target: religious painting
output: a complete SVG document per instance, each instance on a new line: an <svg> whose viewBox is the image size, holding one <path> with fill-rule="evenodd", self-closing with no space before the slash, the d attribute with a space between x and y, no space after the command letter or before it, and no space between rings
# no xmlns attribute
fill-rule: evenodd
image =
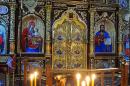
<svg viewBox="0 0 130 86"><path fill-rule="evenodd" d="M126 32L129 33L125 35L124 38L124 52L126 56L130 56L130 33Z"/></svg>
<svg viewBox="0 0 130 86"><path fill-rule="evenodd" d="M95 52L96 54L101 53L99 54L114 53L115 51L115 35L116 37L115 27L114 23L108 18L108 14L106 12L102 14L102 18L97 21L96 20L95 27L95 38L94 36L95 40Z"/></svg>
<svg viewBox="0 0 130 86"><path fill-rule="evenodd" d="M32 15L28 15L23 18L22 27L22 38L21 42L23 43L21 43L22 47L22 51L28 53L43 53L44 51L44 30L45 30L43 21L37 16L35 15L30 14Z"/></svg>
<svg viewBox="0 0 130 86"><path fill-rule="evenodd" d="M0 19L0 55L8 53L7 52L7 44L6 46L7 42L7 30L8 26L7 28L5 21L4 23L4 20Z"/></svg>
<svg viewBox="0 0 130 86"><path fill-rule="evenodd" d="M60 18L55 21L53 25L53 41L54 39L53 46L53 67L56 68L60 69L69 68L85 68L86 64L86 53L87 51L86 46L85 44L87 40L86 41L87 37L86 35L87 31L87 26L83 20L81 20L81 19L75 11L71 9L68 10L64 12L63 13Z"/></svg>
<svg viewBox="0 0 130 86"><path fill-rule="evenodd" d="M37 70L42 69L42 66L44 66L39 63L41 62L28 62L26 66L27 68L26 67L26 72L30 73ZM23 60L22 64L21 69L22 67L22 73L24 73L24 65L25 65Z"/></svg>

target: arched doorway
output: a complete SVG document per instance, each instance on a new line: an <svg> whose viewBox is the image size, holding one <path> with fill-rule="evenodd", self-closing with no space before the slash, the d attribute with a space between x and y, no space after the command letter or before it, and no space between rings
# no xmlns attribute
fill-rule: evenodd
<svg viewBox="0 0 130 86"><path fill-rule="evenodd" d="M86 38L87 31L87 27L84 21L81 20L78 15L74 10L69 10L65 11L59 19L54 22L53 27L53 53L52 51L53 55L52 57L53 59L53 68L61 69L65 69L65 68L69 69L70 67L70 69L81 68L85 68L86 66L87 61L86 60L87 55L85 54L87 53L86 42L87 36Z"/></svg>

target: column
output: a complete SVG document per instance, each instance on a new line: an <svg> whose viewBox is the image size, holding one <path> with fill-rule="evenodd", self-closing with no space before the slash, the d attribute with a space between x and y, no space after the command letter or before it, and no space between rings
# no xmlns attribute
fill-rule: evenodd
<svg viewBox="0 0 130 86"><path fill-rule="evenodd" d="M128 74L129 68L129 63L124 62L124 64L122 64L121 71L121 86L128 86L128 76L129 72Z"/></svg>
<svg viewBox="0 0 130 86"><path fill-rule="evenodd" d="M119 22L118 35L118 55L120 56L122 54L123 50L123 45L122 32L123 27L122 26L123 22L122 17L123 16L119 15Z"/></svg>
<svg viewBox="0 0 130 86"><path fill-rule="evenodd" d="M52 10L51 2L46 2L46 39L45 44L46 42L45 46L46 46L45 50L45 54L47 57L51 57L51 8Z"/></svg>
<svg viewBox="0 0 130 86"><path fill-rule="evenodd" d="M95 46L94 48L94 20L95 10L94 9L90 9L90 41L89 45L90 45L89 49L90 49L89 55L90 57L91 63L90 64L92 69L93 65L91 64L93 64L94 50Z"/></svg>
<svg viewBox="0 0 130 86"><path fill-rule="evenodd" d="M14 54L15 48L15 4L13 3L10 4L10 11L11 9L10 13L11 11L10 20L10 32L9 36L10 36L9 40L10 44L10 49L9 53L12 54Z"/></svg>
<svg viewBox="0 0 130 86"><path fill-rule="evenodd" d="M52 7L51 2L47 1L49 2L46 2L46 39L45 44L46 48L45 49L45 53L46 57L50 58L48 59L50 60L46 62L47 66L46 64L46 78L47 76L46 82L46 86L52 86L52 75L51 62L50 64L51 58L51 31L52 33L51 28L51 11Z"/></svg>
<svg viewBox="0 0 130 86"><path fill-rule="evenodd" d="M46 82L46 86L52 86L52 69L50 64L47 64L46 67L46 71L45 75L46 73L46 79L47 77Z"/></svg>
<svg viewBox="0 0 130 86"><path fill-rule="evenodd" d="M15 70L13 68L13 72L12 76L13 74L12 79L12 86L15 86Z"/></svg>
<svg viewBox="0 0 130 86"><path fill-rule="evenodd" d="M27 60L25 60L24 63L24 86L27 86Z"/></svg>
<svg viewBox="0 0 130 86"><path fill-rule="evenodd" d="M129 72L128 74L129 68L129 63L126 62L125 65L124 70L125 74L124 78L125 82L125 85L123 86L128 86L128 80Z"/></svg>
<svg viewBox="0 0 130 86"><path fill-rule="evenodd" d="M112 71L112 86L114 86L115 78L115 73L116 72Z"/></svg>
<svg viewBox="0 0 130 86"><path fill-rule="evenodd" d="M101 72L101 86L104 86L104 72Z"/></svg>
<svg viewBox="0 0 130 86"><path fill-rule="evenodd" d="M7 71L6 76L6 86L9 86L10 82L9 84L10 80L9 77L9 73Z"/></svg>

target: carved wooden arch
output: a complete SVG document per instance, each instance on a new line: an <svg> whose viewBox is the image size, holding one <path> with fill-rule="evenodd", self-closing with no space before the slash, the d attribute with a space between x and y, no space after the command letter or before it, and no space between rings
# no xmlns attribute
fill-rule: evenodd
<svg viewBox="0 0 130 86"><path fill-rule="evenodd" d="M55 29L65 21L69 21L69 19L71 19L71 21L75 22L75 23L81 27L82 29L86 29L87 26L86 25L84 21L82 21L78 15L74 10L71 9L66 11L61 15L61 17L55 21L53 25L53 29ZM71 14L74 14L72 20L71 18L69 18L69 14L71 16Z"/></svg>

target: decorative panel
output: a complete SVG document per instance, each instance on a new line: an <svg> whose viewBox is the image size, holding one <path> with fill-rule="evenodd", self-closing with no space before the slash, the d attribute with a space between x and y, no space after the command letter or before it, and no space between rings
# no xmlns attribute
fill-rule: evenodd
<svg viewBox="0 0 130 86"><path fill-rule="evenodd" d="M61 69L69 68L73 69L74 68L85 68L86 62L86 45L84 40L86 39L87 26L86 25L79 17L78 15L74 10L70 9L66 11L65 11L60 18L55 21L53 25L53 41L54 39L53 46L53 68L63 68Z"/></svg>
<svg viewBox="0 0 130 86"><path fill-rule="evenodd" d="M128 30L124 33L126 33L124 36L124 52L126 56L130 56L130 33L128 33L129 31Z"/></svg>
<svg viewBox="0 0 130 86"><path fill-rule="evenodd" d="M130 0L119 0L119 4L120 8L127 8L128 6L128 1Z"/></svg>
<svg viewBox="0 0 130 86"><path fill-rule="evenodd" d="M28 73L32 73L34 71L40 71L42 74L44 66L42 59L41 61L37 60L38 61L33 62L35 61L31 62L32 61L27 62L26 67L27 67L26 70ZM22 61L22 65L21 66L22 70L22 74L24 74L24 65L25 67L24 61Z"/></svg>
<svg viewBox="0 0 130 86"><path fill-rule="evenodd" d="M98 54L108 54L115 53L115 47L116 45L115 46L116 37L115 39L116 35L116 27L115 16L115 12L109 12L97 11L95 15L95 29L94 27L95 31L95 53Z"/></svg>
<svg viewBox="0 0 130 86"><path fill-rule="evenodd" d="M9 8L8 7L4 5L0 5L0 55L3 54L1 55L6 54L7 54L8 46L7 47L8 39L8 34L9 31L8 27L9 29L8 23L9 25Z"/></svg>

